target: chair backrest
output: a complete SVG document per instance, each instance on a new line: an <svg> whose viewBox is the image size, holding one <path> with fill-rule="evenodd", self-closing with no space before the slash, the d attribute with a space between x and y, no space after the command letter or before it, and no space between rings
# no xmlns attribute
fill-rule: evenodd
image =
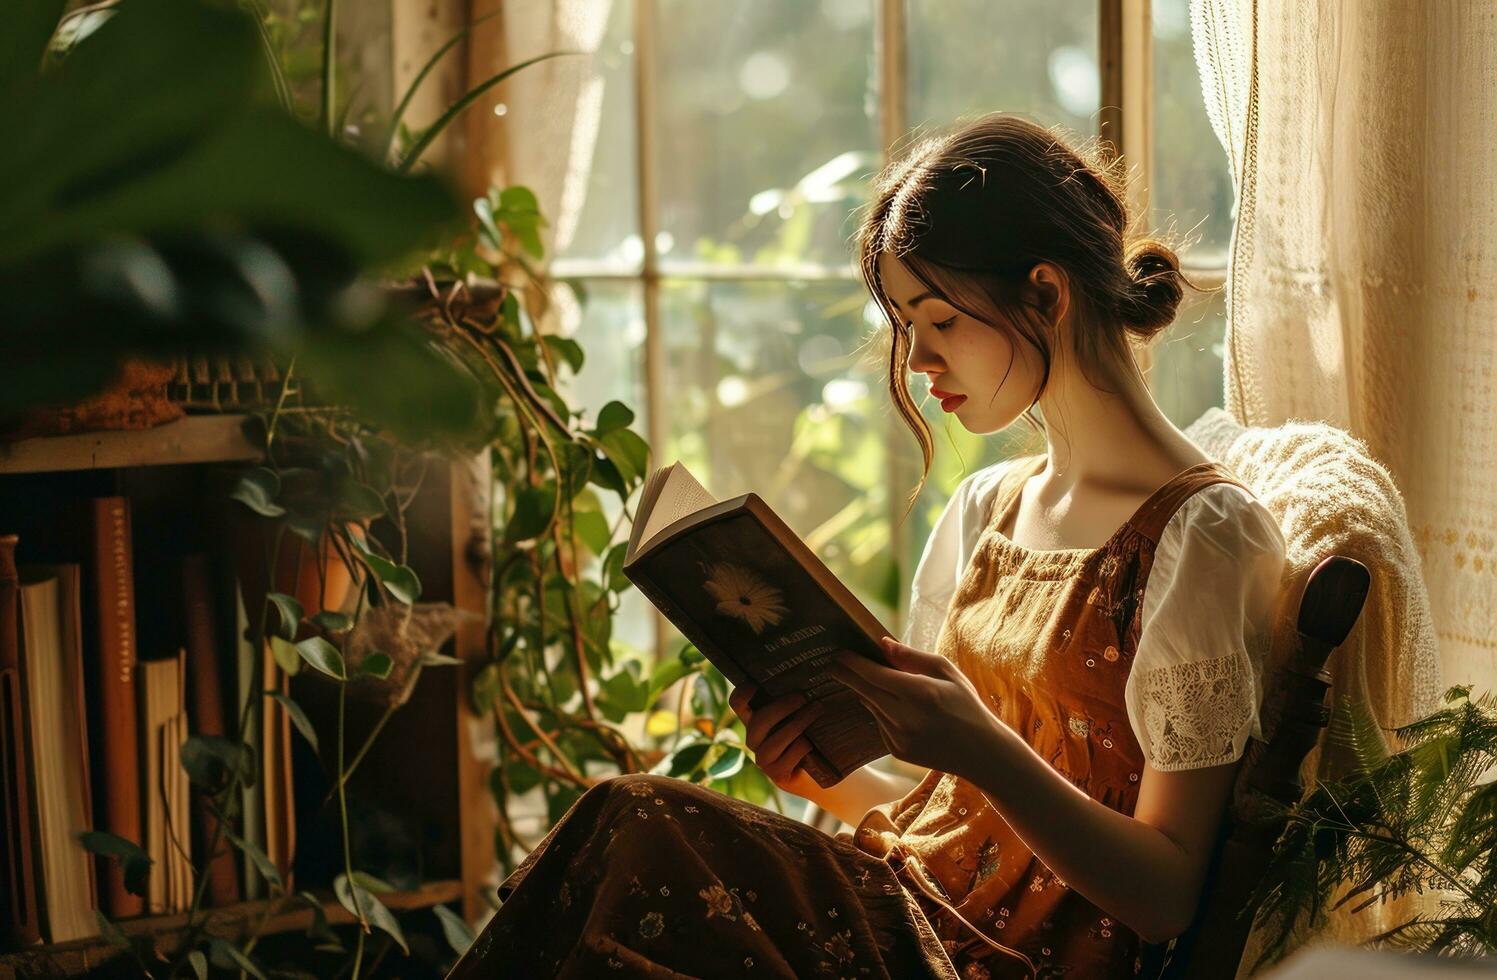
<svg viewBox="0 0 1497 980"><path fill-rule="evenodd" d="M1361 562L1335 554L1319 562L1306 581L1296 618L1297 648L1267 685L1263 714L1269 741L1252 741L1239 764L1238 780L1193 924L1187 932L1168 945L1150 948L1144 975L1170 980L1234 977L1256 917L1249 904L1286 822L1282 809L1300 802L1305 791L1300 774L1305 759L1330 719L1327 697L1331 681L1325 666L1331 652L1343 642L1361 612L1370 584L1370 572Z"/></svg>

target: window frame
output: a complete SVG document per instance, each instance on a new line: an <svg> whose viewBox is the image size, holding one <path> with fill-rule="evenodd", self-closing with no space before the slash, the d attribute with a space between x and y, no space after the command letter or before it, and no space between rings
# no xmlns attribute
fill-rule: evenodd
<svg viewBox="0 0 1497 980"><path fill-rule="evenodd" d="M638 228L643 255L633 271L595 260L553 260L549 274L554 280L637 282L645 327L643 362L645 435L652 446L665 446L669 436L662 398L665 353L660 308L662 281L741 282L858 281L858 274L850 259L846 267L811 264L769 267L671 263L669 271L662 271L656 240L659 229L659 168L654 138L657 113L657 0L616 0L632 3ZM1097 0L1100 90L1097 134L1104 140L1104 152L1122 153L1145 179L1131 182L1128 203L1133 214L1148 214L1153 158L1153 41L1151 0ZM908 77L906 0L875 0L875 54L878 94L878 129L883 156L908 130ZM913 487L920 475L902 462L895 441L910 438L898 418L891 413L887 430L888 486ZM887 493L890 525L896 531L897 554L908 554L913 525L901 522L903 493ZM1208 289L1223 285L1226 275L1224 266L1193 266L1186 255L1184 265L1193 282ZM658 610L652 610L653 647L657 657L665 657L669 623ZM1141 365L1152 389L1154 381L1152 348L1145 350ZM912 569L900 568L900 595L906 596ZM892 629L899 631L905 611L898 608Z"/></svg>

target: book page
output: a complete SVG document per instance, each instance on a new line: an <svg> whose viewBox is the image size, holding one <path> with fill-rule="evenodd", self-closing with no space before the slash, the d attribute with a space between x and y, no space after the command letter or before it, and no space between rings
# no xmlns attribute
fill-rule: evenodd
<svg viewBox="0 0 1497 980"><path fill-rule="evenodd" d="M654 535L677 520L717 503L717 499L698 482L681 462L677 461L663 471L663 482L648 513L636 546L630 550L630 554L645 547Z"/></svg>

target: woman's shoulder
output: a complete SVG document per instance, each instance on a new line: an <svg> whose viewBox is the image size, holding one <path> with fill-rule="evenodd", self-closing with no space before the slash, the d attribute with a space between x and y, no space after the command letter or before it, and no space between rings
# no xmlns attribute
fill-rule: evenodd
<svg viewBox="0 0 1497 980"><path fill-rule="evenodd" d="M1233 482L1216 482L1202 487L1185 498L1167 522L1160 540L1156 560L1165 561L1184 552L1213 553L1221 560L1238 561L1258 555L1283 558L1285 543L1278 521L1264 503L1250 489Z"/></svg>

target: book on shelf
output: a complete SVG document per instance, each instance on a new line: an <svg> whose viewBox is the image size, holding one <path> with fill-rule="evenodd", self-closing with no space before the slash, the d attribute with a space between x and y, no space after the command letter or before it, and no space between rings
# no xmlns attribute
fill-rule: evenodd
<svg viewBox="0 0 1497 980"><path fill-rule="evenodd" d="M145 837L142 846L153 862L148 880L147 911L153 915L187 911L192 897L192 876L188 778L181 764L181 746L187 735L184 695L185 654L180 652L174 657L140 661L138 674L140 731L139 741L144 753L142 772L145 803Z"/></svg>
<svg viewBox="0 0 1497 980"><path fill-rule="evenodd" d="M142 807L137 711L136 669L137 651L131 513L128 498L115 496L87 500L82 524L85 530L90 600L85 608L86 632L90 639L90 664L94 671L90 691L98 700L91 714L98 719L94 784L101 798L96 809L96 828L138 844L142 842ZM145 898L126 891L122 867L116 860L100 856L96 862L102 910L111 918L125 918L145 914Z"/></svg>
<svg viewBox="0 0 1497 980"><path fill-rule="evenodd" d="M234 587L236 656L236 712L242 715L261 682L263 666L255 642L250 639L251 621L245 605L243 585L236 579ZM241 836L246 843L263 851L266 846L265 791L262 771L254 780L241 783ZM242 852L241 872L245 899L260 899L267 896L268 883L249 853ZM244 741L257 760L263 757L263 719L255 712L249 712L244 731Z"/></svg>
<svg viewBox="0 0 1497 980"><path fill-rule="evenodd" d="M20 581L15 559L17 536L11 533L0 537L0 794L0 908L0 926L7 941L21 946L42 941L37 885L39 872L34 863L30 843L35 837L31 807L31 768L20 658Z"/></svg>
<svg viewBox="0 0 1497 980"><path fill-rule="evenodd" d="M14 866L19 852L29 851L30 875L12 895L11 930L19 942L60 942L98 935L93 859L77 839L92 825L80 613L80 570L76 564L11 566L0 575L14 584L17 616L3 617L16 632L0 641L14 667L22 726L8 726L9 743L5 748L6 776L7 812L27 811L18 835L7 841L8 864Z"/></svg>
<svg viewBox="0 0 1497 980"><path fill-rule="evenodd" d="M842 648L887 664L878 639L891 634L805 543L756 493L748 492L719 502L679 461L650 473L643 487L622 568L626 576L735 687L750 682L758 689L749 704L752 710L793 691L823 702L824 711L804 732L812 746L802 766L822 787L832 786L863 765L888 753L872 713L854 692L824 671L832 653Z"/></svg>
<svg viewBox="0 0 1497 980"><path fill-rule="evenodd" d="M220 651L221 636L215 609L213 568L206 554L197 553L184 556L179 564L180 578L179 589L183 636L187 655L188 697L188 720L193 733L210 737L230 737L226 695ZM240 901L239 871L229 839L217 830L218 819L207 794L198 794L193 808L195 844L204 859L207 882L204 900L208 907L224 906Z"/></svg>

